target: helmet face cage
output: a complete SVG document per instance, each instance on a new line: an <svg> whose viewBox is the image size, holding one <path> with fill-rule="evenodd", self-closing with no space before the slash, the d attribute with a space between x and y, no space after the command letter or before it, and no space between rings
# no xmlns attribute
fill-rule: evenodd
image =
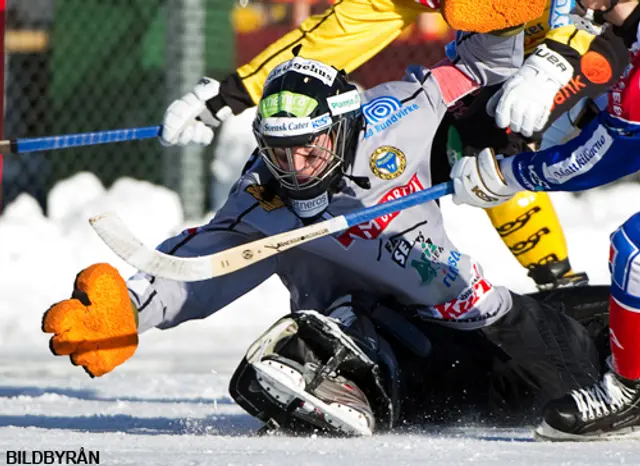
<svg viewBox="0 0 640 466"><path fill-rule="evenodd" d="M254 132L258 145L259 154L268 168L283 188L293 192L301 192L318 186L341 168L344 162L344 156L347 137L347 120L339 119L331 124L329 128L310 136L310 142L294 146L287 146L283 145L271 146L266 138L254 127ZM307 164L297 171L294 162L294 153L297 149L307 153ZM317 169L302 174L315 164L317 164ZM324 142L318 141L325 134Z"/></svg>

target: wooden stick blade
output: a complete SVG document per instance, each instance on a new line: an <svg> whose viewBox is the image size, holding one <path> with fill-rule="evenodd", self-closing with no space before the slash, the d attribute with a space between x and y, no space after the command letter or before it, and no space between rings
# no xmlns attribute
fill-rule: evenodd
<svg viewBox="0 0 640 466"><path fill-rule="evenodd" d="M158 277L187 282L204 280L231 273L287 250L313 240L348 228L348 224L343 215L323 222L268 237L244 244L206 256L194 257L179 257L171 256L146 246L133 234L116 214L109 212L89 219L91 226L110 249L126 262L139 270Z"/></svg>
<svg viewBox="0 0 640 466"><path fill-rule="evenodd" d="M211 261L207 259L207 256L190 258L183 258L168 255L144 245L130 230L126 225L115 213L108 212L89 219L92 227L109 248L126 262L137 269L154 276L180 281L198 281L212 278Z"/></svg>

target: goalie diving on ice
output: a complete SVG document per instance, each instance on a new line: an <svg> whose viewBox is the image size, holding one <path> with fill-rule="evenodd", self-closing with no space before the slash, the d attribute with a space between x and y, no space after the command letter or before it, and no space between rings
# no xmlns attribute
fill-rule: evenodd
<svg viewBox="0 0 640 466"><path fill-rule="evenodd" d="M601 309L599 288L557 290L543 296L521 296L486 279L479 264L452 243L444 229L439 204L430 200L308 241L227 274L194 281L181 281L180 269L172 279L139 271L125 282L109 264L95 264L79 273L72 298L53 305L44 315L43 330L52 334L51 349L55 355L68 355L92 376L103 376L134 355L140 334L152 328L169 329L186 321L208 317L276 274L292 296L290 314L277 322L252 345L231 380L230 393L242 407L271 427L362 436L396 427L406 420L445 422L474 412L496 421L534 417L545 402L569 390L599 378L602 356L596 343L607 322L592 311ZM160 253L189 261L354 212L423 191L449 179L449 167L434 160L447 154L431 151L435 132L447 109L469 91L504 81L522 63L522 37L470 34L459 41L457 60L434 68L415 70L401 81L386 83L360 94L342 72L323 63L297 56L275 68L267 79L253 126L257 147L225 203L209 223L170 238L158 246ZM589 315L577 304L589 298ZM486 61L475 59L481 49Z"/></svg>

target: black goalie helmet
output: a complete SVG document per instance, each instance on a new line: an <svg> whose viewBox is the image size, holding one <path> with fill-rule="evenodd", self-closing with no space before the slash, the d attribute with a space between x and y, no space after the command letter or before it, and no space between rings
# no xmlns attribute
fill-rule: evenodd
<svg viewBox="0 0 640 466"><path fill-rule="evenodd" d="M260 155L277 180L296 213L303 217L312 217L321 213L328 204L330 194L351 163L361 123L360 96L356 87L347 81L344 73L322 62L296 57L275 68L267 78L253 127Z"/></svg>

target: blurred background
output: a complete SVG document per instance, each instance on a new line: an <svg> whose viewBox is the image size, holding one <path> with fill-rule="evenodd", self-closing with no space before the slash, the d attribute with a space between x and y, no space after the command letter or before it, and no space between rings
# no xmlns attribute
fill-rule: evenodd
<svg viewBox="0 0 640 466"><path fill-rule="evenodd" d="M7 0L5 47L5 138L33 137L154 125L160 124L165 109L171 101L189 91L203 74L220 80L252 58L273 41L295 27L307 16L322 12L332 4L330 0ZM47 215L48 194L56 183L79 172L92 172L108 189L118 178L129 177L168 187L179 194L186 219L194 219L219 206L254 144L247 129L250 116L227 124L220 130L212 148L165 149L153 140L89 147L51 152L4 156L2 207L6 207L22 193L31 194ZM443 47L453 36L439 14L424 14L389 47L354 73L351 78L365 88L400 77L409 63L433 64L443 56Z"/></svg>

